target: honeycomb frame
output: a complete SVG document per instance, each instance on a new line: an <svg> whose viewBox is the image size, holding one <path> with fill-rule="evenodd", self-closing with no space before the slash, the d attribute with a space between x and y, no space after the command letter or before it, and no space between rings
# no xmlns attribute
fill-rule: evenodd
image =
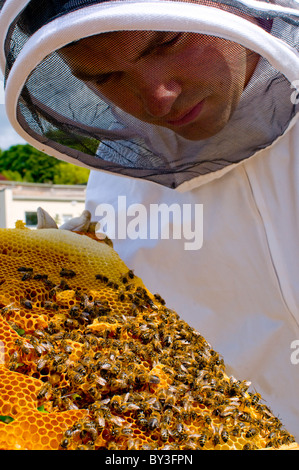
<svg viewBox="0 0 299 470"><path fill-rule="evenodd" d="M0 369L0 449L65 450L81 449L110 450L248 450L278 448L297 448L294 437L289 434L258 393L250 390L248 381L241 381L227 375L223 359L197 330L192 328L167 306L160 296L151 294L132 270L126 266L110 245L82 234L53 229L33 230L17 228L13 229L0 229L0 338L4 351Z"/></svg>

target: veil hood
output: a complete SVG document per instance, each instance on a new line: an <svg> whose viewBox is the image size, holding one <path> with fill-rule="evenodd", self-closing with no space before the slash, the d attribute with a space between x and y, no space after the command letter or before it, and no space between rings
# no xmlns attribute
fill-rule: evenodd
<svg viewBox="0 0 299 470"><path fill-rule="evenodd" d="M5 79L6 110L11 124L20 135L32 145L50 155L75 164L137 178L147 179L174 189L202 175L213 174L251 157L258 151L269 146L287 130L298 110L297 88L299 84L298 30L299 18L298 3L290 1L268 3L255 0L207 0L192 3L158 0L123 0L119 1L71 0L67 1L47 0L0 0L0 60ZM96 94L72 73L57 51L65 45L93 35L124 30L185 31L220 37L238 43L261 56L253 75L243 92L239 105L226 125L218 134L205 140L190 141L179 136L169 129L145 123L116 108L112 103ZM246 19L245 15L259 20L254 23ZM225 9L220 9L218 5L225 5Z"/></svg>

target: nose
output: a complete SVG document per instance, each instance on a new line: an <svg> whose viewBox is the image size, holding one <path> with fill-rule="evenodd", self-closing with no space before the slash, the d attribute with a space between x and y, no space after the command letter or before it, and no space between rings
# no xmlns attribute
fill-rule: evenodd
<svg viewBox="0 0 299 470"><path fill-rule="evenodd" d="M140 97L145 113L149 116L155 118L161 118L168 115L170 113L173 106L182 91L180 83L174 79L163 79L159 77L154 77L150 72L149 75L141 80L138 87L139 99Z"/></svg>

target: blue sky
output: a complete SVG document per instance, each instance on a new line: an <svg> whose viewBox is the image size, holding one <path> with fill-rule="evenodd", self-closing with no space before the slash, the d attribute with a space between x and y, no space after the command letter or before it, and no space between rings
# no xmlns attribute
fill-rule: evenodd
<svg viewBox="0 0 299 470"><path fill-rule="evenodd" d="M7 118L5 110L4 101L3 77L0 73L0 149L4 150L8 148L12 145L22 143L26 143L15 131L12 127Z"/></svg>

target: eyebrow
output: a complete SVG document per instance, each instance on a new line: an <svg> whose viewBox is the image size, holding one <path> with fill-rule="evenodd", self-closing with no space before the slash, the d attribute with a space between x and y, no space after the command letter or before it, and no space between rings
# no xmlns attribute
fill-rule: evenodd
<svg viewBox="0 0 299 470"><path fill-rule="evenodd" d="M167 31L155 31L153 36L145 47L137 56L133 61L134 63L136 62L150 53L152 49L159 45L165 38L169 32Z"/></svg>
<svg viewBox="0 0 299 470"><path fill-rule="evenodd" d="M142 58L147 56L151 51L163 41L169 32L167 31L154 31L153 37L149 40L148 44L144 47L132 61L132 63L135 63ZM95 73L91 73L80 70L73 69L72 72L73 75L80 80L87 81L91 81L96 78L107 75L111 72Z"/></svg>

